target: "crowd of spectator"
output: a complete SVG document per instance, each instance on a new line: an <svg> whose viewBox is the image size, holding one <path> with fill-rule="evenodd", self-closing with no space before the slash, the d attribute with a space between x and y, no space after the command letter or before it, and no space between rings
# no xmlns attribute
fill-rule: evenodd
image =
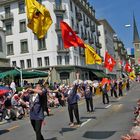
<svg viewBox="0 0 140 140"><path fill-rule="evenodd" d="M123 135L121 139L124 140L140 140L140 98L137 102L137 107L134 108L134 116L135 114L134 121L134 125L130 131L130 134L126 134L124 137Z"/></svg>
<svg viewBox="0 0 140 140"><path fill-rule="evenodd" d="M23 117L28 115L29 111L29 94L26 89L29 88L33 88L34 86L34 84L29 84L29 83L25 81L24 83L24 87L22 91L17 91L16 85L13 80L10 85L4 85L5 87L9 87L9 92L8 92L2 96L0 96L0 121L5 120L11 120L22 119ZM66 106L67 102L67 98L72 85L61 84L55 83L52 85L51 86L43 80L39 80L38 83L43 86L43 90L47 89L47 95L46 93L47 99L47 105L49 112L53 106L54 107L56 108ZM114 97L120 96L123 94L117 95L116 90L118 90L120 94L120 88L123 88L124 82L121 81L117 83L117 82L113 80L109 85L109 92L111 89L111 96L116 96ZM85 98L84 91L84 87L85 87L87 83L83 82L81 82L78 87L77 92L80 98ZM91 95L99 94L97 93L102 92L99 87L103 85L101 84L96 84L99 86L94 87L91 83L87 85L93 87L92 92L94 93ZM128 89L129 91L129 84L125 84ZM117 88L116 86L117 84Z"/></svg>

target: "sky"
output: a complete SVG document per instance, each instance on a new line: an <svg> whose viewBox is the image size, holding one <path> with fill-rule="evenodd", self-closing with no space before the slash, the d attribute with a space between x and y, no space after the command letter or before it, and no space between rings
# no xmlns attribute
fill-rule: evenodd
<svg viewBox="0 0 140 140"><path fill-rule="evenodd" d="M113 28L115 31L117 35L123 42L126 48L128 48L133 47L133 43L132 45L133 39L133 11L134 13L139 33L140 36L140 0L88 0L90 3L94 8L96 12L96 18L99 19L107 19L107 20ZM125 25L130 23L131 27L126 28Z"/></svg>

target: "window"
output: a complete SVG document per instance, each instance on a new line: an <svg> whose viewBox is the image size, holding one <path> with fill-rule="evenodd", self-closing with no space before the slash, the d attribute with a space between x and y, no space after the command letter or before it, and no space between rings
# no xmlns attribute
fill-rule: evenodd
<svg viewBox="0 0 140 140"><path fill-rule="evenodd" d="M31 68L31 59L27 59L27 68Z"/></svg>
<svg viewBox="0 0 140 140"><path fill-rule="evenodd" d="M76 66L76 56L74 56L74 63Z"/></svg>
<svg viewBox="0 0 140 140"><path fill-rule="evenodd" d="M64 48L62 38L59 34L58 36L58 50L63 50Z"/></svg>
<svg viewBox="0 0 140 140"><path fill-rule="evenodd" d="M19 5L19 14L25 13L25 3L24 2L20 2Z"/></svg>
<svg viewBox="0 0 140 140"><path fill-rule="evenodd" d="M60 1L62 0L55 0L56 5L59 6L60 6L62 2Z"/></svg>
<svg viewBox="0 0 140 140"><path fill-rule="evenodd" d="M45 50L46 48L46 46L45 37L42 39L38 39L38 50Z"/></svg>
<svg viewBox="0 0 140 140"><path fill-rule="evenodd" d="M10 12L10 5L9 5L5 7L5 14L9 14Z"/></svg>
<svg viewBox="0 0 140 140"><path fill-rule="evenodd" d="M72 28L74 28L74 20L72 16L71 19Z"/></svg>
<svg viewBox="0 0 140 140"><path fill-rule="evenodd" d="M69 65L69 56L67 56L69 55L65 56L65 64L68 65Z"/></svg>
<svg viewBox="0 0 140 140"><path fill-rule="evenodd" d="M25 67L24 60L20 60L20 66L23 70Z"/></svg>
<svg viewBox="0 0 140 140"><path fill-rule="evenodd" d="M38 67L42 67L42 58L37 58Z"/></svg>
<svg viewBox="0 0 140 140"><path fill-rule="evenodd" d="M76 56L74 56L74 64L77 65L78 65L78 57Z"/></svg>
<svg viewBox="0 0 140 140"><path fill-rule="evenodd" d="M73 10L73 4L71 0L70 1L70 8L72 12Z"/></svg>
<svg viewBox="0 0 140 140"><path fill-rule="evenodd" d="M0 52L4 51L3 50L3 46L2 37L0 35Z"/></svg>
<svg viewBox="0 0 140 140"><path fill-rule="evenodd" d="M57 56L57 65L62 65L62 56Z"/></svg>
<svg viewBox="0 0 140 140"><path fill-rule="evenodd" d="M78 59L78 55L77 58L77 64L75 65L78 65L79 60Z"/></svg>
<svg viewBox="0 0 140 140"><path fill-rule="evenodd" d="M27 53L28 51L28 44L27 40L22 40L20 41L21 49L21 53Z"/></svg>
<svg viewBox="0 0 140 140"><path fill-rule="evenodd" d="M60 23L63 19L63 15L58 15L56 16L57 22L56 24L58 25L56 26L60 28Z"/></svg>
<svg viewBox="0 0 140 140"><path fill-rule="evenodd" d="M16 67L16 61L12 61L12 67Z"/></svg>
<svg viewBox="0 0 140 140"><path fill-rule="evenodd" d="M50 65L49 58L50 57L45 57L44 56L45 66L49 66Z"/></svg>
<svg viewBox="0 0 140 140"><path fill-rule="evenodd" d="M7 43L7 55L13 55L14 54L13 47L13 42L9 42L11 43Z"/></svg>
<svg viewBox="0 0 140 140"><path fill-rule="evenodd" d="M28 31L26 29L26 22L27 21L23 20L19 22L20 26L20 33Z"/></svg>
<svg viewBox="0 0 140 140"><path fill-rule="evenodd" d="M12 35L12 23L8 23L5 25L6 31L6 35Z"/></svg>

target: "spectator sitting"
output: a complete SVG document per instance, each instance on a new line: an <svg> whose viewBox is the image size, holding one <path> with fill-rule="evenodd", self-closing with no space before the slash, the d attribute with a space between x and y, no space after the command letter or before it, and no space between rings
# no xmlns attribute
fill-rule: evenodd
<svg viewBox="0 0 140 140"><path fill-rule="evenodd" d="M122 138L120 139L125 140L140 140L140 126L135 126L131 129L130 134L130 135L127 134L126 136L122 136Z"/></svg>

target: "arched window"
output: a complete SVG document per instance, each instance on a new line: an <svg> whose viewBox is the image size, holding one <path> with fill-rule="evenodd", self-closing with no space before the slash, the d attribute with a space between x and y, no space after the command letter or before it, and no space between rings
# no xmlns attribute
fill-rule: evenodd
<svg viewBox="0 0 140 140"><path fill-rule="evenodd" d="M1 53L3 50L3 46L2 37L0 35L0 49Z"/></svg>

